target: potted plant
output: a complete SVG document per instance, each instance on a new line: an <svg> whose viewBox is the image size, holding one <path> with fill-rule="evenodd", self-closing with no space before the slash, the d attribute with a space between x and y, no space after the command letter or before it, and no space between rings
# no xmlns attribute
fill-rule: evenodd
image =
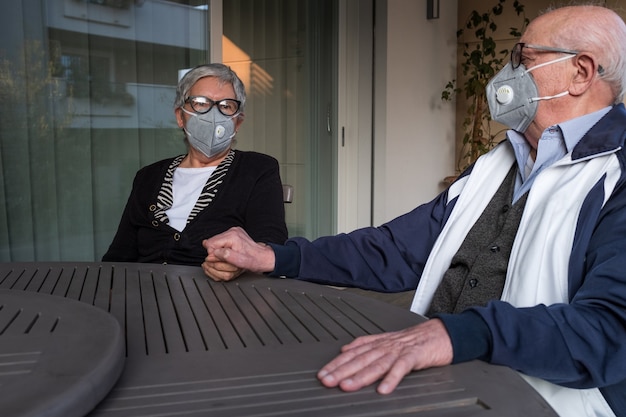
<svg viewBox="0 0 626 417"><path fill-rule="evenodd" d="M517 17L521 18L520 27L510 27L509 34L515 38L519 38L523 30L529 22L525 15L523 4L519 1L498 0L497 4L482 12L475 10L471 11L464 25L457 32L457 38L461 40L467 31L467 35L462 45L462 59L459 64L463 77L462 83L453 80L448 82L441 96L442 100L449 101L463 93L466 100L459 104L467 106L462 126L463 134L461 144L462 148L457 163L457 175L471 164L481 155L492 149L498 141L505 128L492 133L491 119L485 93L486 86L489 81L508 61L510 51L505 48L499 50L494 37L499 22L507 4L510 4ZM447 177L444 182L451 182L455 177Z"/></svg>

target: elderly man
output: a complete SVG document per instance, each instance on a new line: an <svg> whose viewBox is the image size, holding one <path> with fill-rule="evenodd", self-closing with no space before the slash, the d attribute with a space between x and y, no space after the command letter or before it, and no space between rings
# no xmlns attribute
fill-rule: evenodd
<svg viewBox="0 0 626 417"><path fill-rule="evenodd" d="M354 286L382 291L401 291L417 287L412 310L431 318L424 323L402 331L359 338L343 348L341 354L318 372L322 384L353 392L382 378L377 391L391 393L406 374L416 370L476 359L510 367L520 372L562 416L626 416L626 150L626 111L622 103L626 81L626 24L611 10L595 6L572 6L551 10L534 20L512 52L511 61L490 83L487 90L492 118L511 127L506 140L481 158L437 199L385 224L310 242L301 238L290 239L284 246L255 243L238 228L203 242L208 254L203 270L215 280L232 279L244 269L328 284Z"/></svg>

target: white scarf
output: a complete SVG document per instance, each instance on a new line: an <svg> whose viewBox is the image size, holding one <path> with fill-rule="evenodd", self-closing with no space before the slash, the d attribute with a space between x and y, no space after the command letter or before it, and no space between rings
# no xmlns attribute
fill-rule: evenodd
<svg viewBox="0 0 626 417"><path fill-rule="evenodd" d="M605 204L620 175L619 163L612 152L572 163L570 153L539 174L530 190L510 256L506 280L501 299L517 307L527 307L541 304L568 303L568 263L579 214L583 201L593 186L605 175ZM464 239L498 189L515 160L514 153L507 141L479 159L470 175L461 179L452 185L448 193L449 201L458 195L458 201L436 242L426 264L410 310L422 315L428 310L435 291ZM580 390L565 388L534 378L525 377L529 383L536 388L559 414L567 417L582 416L615 416L598 389Z"/></svg>

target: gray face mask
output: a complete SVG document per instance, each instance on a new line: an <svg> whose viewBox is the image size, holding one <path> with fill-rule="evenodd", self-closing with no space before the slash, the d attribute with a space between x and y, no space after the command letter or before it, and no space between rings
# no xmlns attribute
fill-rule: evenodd
<svg viewBox="0 0 626 417"><path fill-rule="evenodd" d="M210 158L223 152L231 145L232 139L235 135L235 124L233 120L233 116L225 116L219 112L216 107L212 109L207 113L203 114L199 114L187 111L183 108L182 110L191 116L187 121L184 130L190 145Z"/></svg>
<svg viewBox="0 0 626 417"><path fill-rule="evenodd" d="M538 105L538 101L552 99L570 94L566 91L552 96L538 97L538 88L530 72L543 66L573 58L574 54L560 58L537 65L528 70L522 65L514 70L509 62L498 74L491 79L486 88L486 94L492 120L499 122L520 133L524 133L536 115Z"/></svg>

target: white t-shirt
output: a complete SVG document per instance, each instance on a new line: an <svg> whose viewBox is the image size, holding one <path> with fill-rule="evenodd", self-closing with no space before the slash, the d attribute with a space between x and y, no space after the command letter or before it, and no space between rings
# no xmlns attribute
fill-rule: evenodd
<svg viewBox="0 0 626 417"><path fill-rule="evenodd" d="M173 195L173 204L171 208L166 211L169 221L169 225L179 231L183 231L186 226L187 220L208 179L217 167L215 166L200 168L183 168L179 167L174 170L172 189Z"/></svg>

